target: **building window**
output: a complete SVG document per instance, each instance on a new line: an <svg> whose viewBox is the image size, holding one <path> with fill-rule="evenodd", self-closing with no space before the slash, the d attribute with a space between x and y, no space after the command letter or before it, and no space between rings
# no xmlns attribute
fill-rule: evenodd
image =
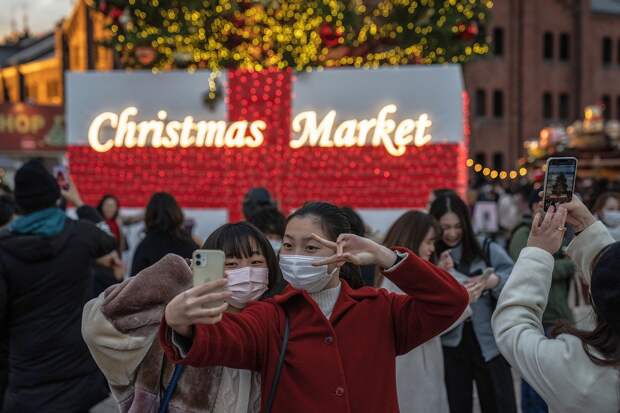
<svg viewBox="0 0 620 413"><path fill-rule="evenodd" d="M494 169L499 171L504 169L504 157L503 153L499 152L495 152L493 155L493 167Z"/></svg>
<svg viewBox="0 0 620 413"><path fill-rule="evenodd" d="M619 95L616 100L616 107L617 115L617 119L620 120L620 95Z"/></svg>
<svg viewBox="0 0 620 413"><path fill-rule="evenodd" d="M562 120L568 120L570 117L570 99L568 94L564 93L559 95L559 118Z"/></svg>
<svg viewBox="0 0 620 413"><path fill-rule="evenodd" d="M543 118L547 120L553 118L553 103L552 94L549 92L545 92L543 95Z"/></svg>
<svg viewBox="0 0 620 413"><path fill-rule="evenodd" d="M620 63L620 39L619 37L617 44L617 61L619 65Z"/></svg>
<svg viewBox="0 0 620 413"><path fill-rule="evenodd" d="M543 58L546 60L552 60L554 56L554 37L553 33L549 32L545 32L543 38Z"/></svg>
<svg viewBox="0 0 620 413"><path fill-rule="evenodd" d="M569 61L570 59L570 35L567 33L562 33L560 36L559 57L561 61Z"/></svg>
<svg viewBox="0 0 620 413"><path fill-rule="evenodd" d="M612 39L609 37L604 37L602 43L602 60L604 64L610 64L612 61Z"/></svg>
<svg viewBox="0 0 620 413"><path fill-rule="evenodd" d="M503 56L504 52L504 30L501 28L495 28L493 32L493 52L495 56Z"/></svg>
<svg viewBox="0 0 620 413"><path fill-rule="evenodd" d="M605 120L607 120L611 119L612 108L611 105L611 97L608 95L603 95L601 101L601 102L603 106L603 115Z"/></svg>
<svg viewBox="0 0 620 413"><path fill-rule="evenodd" d="M474 159L476 163L481 164L486 166L486 154L483 152L479 152L475 155Z"/></svg>
<svg viewBox="0 0 620 413"><path fill-rule="evenodd" d="M54 80L49 80L46 85L47 93L47 97L51 99L52 98L54 98L59 97L60 93L59 92L59 85L58 81Z"/></svg>
<svg viewBox="0 0 620 413"><path fill-rule="evenodd" d="M476 90L475 99L475 112L477 117L482 117L486 116L486 94L485 90L481 89L477 89L479 90Z"/></svg>
<svg viewBox="0 0 620 413"><path fill-rule="evenodd" d="M493 93L493 116L496 118L502 118L504 115L504 111L503 92L500 90L495 90Z"/></svg>

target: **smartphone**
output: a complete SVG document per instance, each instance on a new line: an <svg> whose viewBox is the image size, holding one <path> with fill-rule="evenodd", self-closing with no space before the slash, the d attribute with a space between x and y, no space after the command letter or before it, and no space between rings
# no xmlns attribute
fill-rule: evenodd
<svg viewBox="0 0 620 413"><path fill-rule="evenodd" d="M58 165L53 168L53 174L57 181L59 186L64 190L69 190L69 182L68 178L69 176L69 172L67 167L63 165Z"/></svg>
<svg viewBox="0 0 620 413"><path fill-rule="evenodd" d="M556 157L547 159L547 168L545 176L543 206L545 212L552 205L557 206L558 204L571 202L575 185L577 170L577 159L573 157Z"/></svg>
<svg viewBox="0 0 620 413"><path fill-rule="evenodd" d="M217 250L209 250L199 249L194 251L192 255L191 268L193 276L193 285L196 286L212 281L220 279L224 277L224 273L225 255L223 251ZM222 302L215 302L208 306L211 307L216 307L224 303Z"/></svg>

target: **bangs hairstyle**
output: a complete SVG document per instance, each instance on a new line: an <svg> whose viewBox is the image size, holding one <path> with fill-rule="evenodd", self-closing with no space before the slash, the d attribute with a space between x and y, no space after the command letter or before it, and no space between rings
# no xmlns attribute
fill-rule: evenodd
<svg viewBox="0 0 620 413"><path fill-rule="evenodd" d="M436 237L441 237L441 229L438 223L434 217L421 211L411 210L400 216L392 225L387 232L383 242L383 245L389 248L398 247L404 247L419 255L419 249L430 229L434 230ZM380 287L383 280L383 274L377 269L375 276L375 286ZM435 262L435 256L432 256L430 262Z"/></svg>
<svg viewBox="0 0 620 413"><path fill-rule="evenodd" d="M472 225L469 210L465 203L461 198L454 194L446 194L437 198L431 205L430 214L439 222L444 215L451 212L457 216L462 229L462 236L461 240L462 250L462 256L461 260L466 264L470 264L477 259L483 257L483 251L475 235ZM444 243L441 238L437 244L438 253L451 248Z"/></svg>
<svg viewBox="0 0 620 413"><path fill-rule="evenodd" d="M280 284L281 274L276 254L264 234L253 225L244 221L242 222L225 224L214 231L207 239L203 245L202 249L217 250L222 250L226 257L233 257L239 259L248 258L257 252L265 257L268 269L269 287L268 295L273 295L275 287Z"/></svg>
<svg viewBox="0 0 620 413"><path fill-rule="evenodd" d="M318 219L322 229L328 239L335 242L340 234L352 233L351 224L348 217L342 209L332 204L324 202L308 202L289 216L287 220L287 224L294 218L302 218L308 216L312 216ZM363 286L359 267L347 262L340 269L340 278L344 279L354 290Z"/></svg>

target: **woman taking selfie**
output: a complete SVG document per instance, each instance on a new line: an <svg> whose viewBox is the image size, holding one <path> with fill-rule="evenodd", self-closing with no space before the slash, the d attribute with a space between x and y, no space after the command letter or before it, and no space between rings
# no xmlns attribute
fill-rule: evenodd
<svg viewBox="0 0 620 413"><path fill-rule="evenodd" d="M614 242L603 224L597 220L577 198L573 197L570 203L560 205L557 210L552 206L546 214L539 214L535 217L527 246L521 253L509 281L499 299L493 319L493 327L499 348L513 366L547 403L551 412L574 413L582 412L617 413L620 409L620 378L620 282L620 242ZM583 331L565 323L552 331L553 338L545 337L542 320L550 289L554 264L553 255L560 249L566 229L565 222L571 225L577 236L569 245L567 253L581 270L591 287L591 299L597 322L594 331Z"/></svg>
<svg viewBox="0 0 620 413"><path fill-rule="evenodd" d="M260 375L249 371L214 366L208 369L185 368L177 367L166 361L156 334L165 306L174 296L192 287L192 272L183 258L170 254L134 277L108 289L97 298L87 303L83 312L82 333L94 359L106 378L122 413L158 412L165 400L170 399L168 413L243 413L260 411L261 395ZM223 250L225 254L225 271L232 294L228 298L228 312L239 312L247 303L272 294L280 274L276 256L268 241L260 231L247 222L221 226L206 240L203 249Z"/></svg>
<svg viewBox="0 0 620 413"><path fill-rule="evenodd" d="M489 240L478 240L474 234L468 209L464 202L456 195L449 194L438 197L433 203L430 212L440 224L442 235L438 245L441 251L449 249L456 270L467 277L464 285L469 288L482 283L483 294L471 307L473 312L472 317L443 336L446 383L451 413L472 413L473 404L472 381L476 383L482 412L516 413L516 400L510 367L497 348L491 326L491 318L494 308L494 300L498 297L512 270L513 262L503 248ZM493 268L495 272L485 280L481 275L486 268Z"/></svg>
<svg viewBox="0 0 620 413"><path fill-rule="evenodd" d="M225 314L226 304L213 308L205 307L227 298L230 292L212 292L224 286L226 281L207 283L178 296L167 305L160 332L160 339L168 357L174 362L196 366L221 365L260 372L263 385L262 411L307 413L326 412L398 412L393 358L411 350L450 326L467 307L467 292L449 275L405 249L391 250L367 239L350 234L350 224L339 208L327 203L308 203L289 217L280 256L280 266L283 276L290 284L280 296L248 306L239 314ZM383 274L408 294L402 295L372 288L353 289L350 283L359 283L359 276L354 266L374 264L385 270ZM278 368L280 353L284 346L282 368Z"/></svg>
<svg viewBox="0 0 620 413"><path fill-rule="evenodd" d="M402 412L429 413L448 413L449 409L444 376L444 360L442 351L441 338L437 336L404 355L397 357L396 371L397 387L399 407ZM388 231L383 244L389 247L400 245L409 249L421 258L427 261L435 262L435 243L441 232L439 225L433 217L421 211L408 211L395 221ZM378 273L377 278L377 285L390 291L398 293L404 293L392 282ZM453 264L447 251L437 265L447 271L453 271ZM469 288L470 302L474 302L479 296L483 286L478 284ZM463 319L472 315L469 306L460 318Z"/></svg>

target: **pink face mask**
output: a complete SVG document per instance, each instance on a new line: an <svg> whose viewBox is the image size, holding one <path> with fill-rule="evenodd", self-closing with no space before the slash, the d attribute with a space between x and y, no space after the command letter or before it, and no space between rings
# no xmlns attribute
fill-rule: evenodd
<svg viewBox="0 0 620 413"><path fill-rule="evenodd" d="M264 267L245 267L226 271L228 279L228 288L232 295L227 302L234 307L240 309L244 308L248 302L259 299L268 289L268 269Z"/></svg>

